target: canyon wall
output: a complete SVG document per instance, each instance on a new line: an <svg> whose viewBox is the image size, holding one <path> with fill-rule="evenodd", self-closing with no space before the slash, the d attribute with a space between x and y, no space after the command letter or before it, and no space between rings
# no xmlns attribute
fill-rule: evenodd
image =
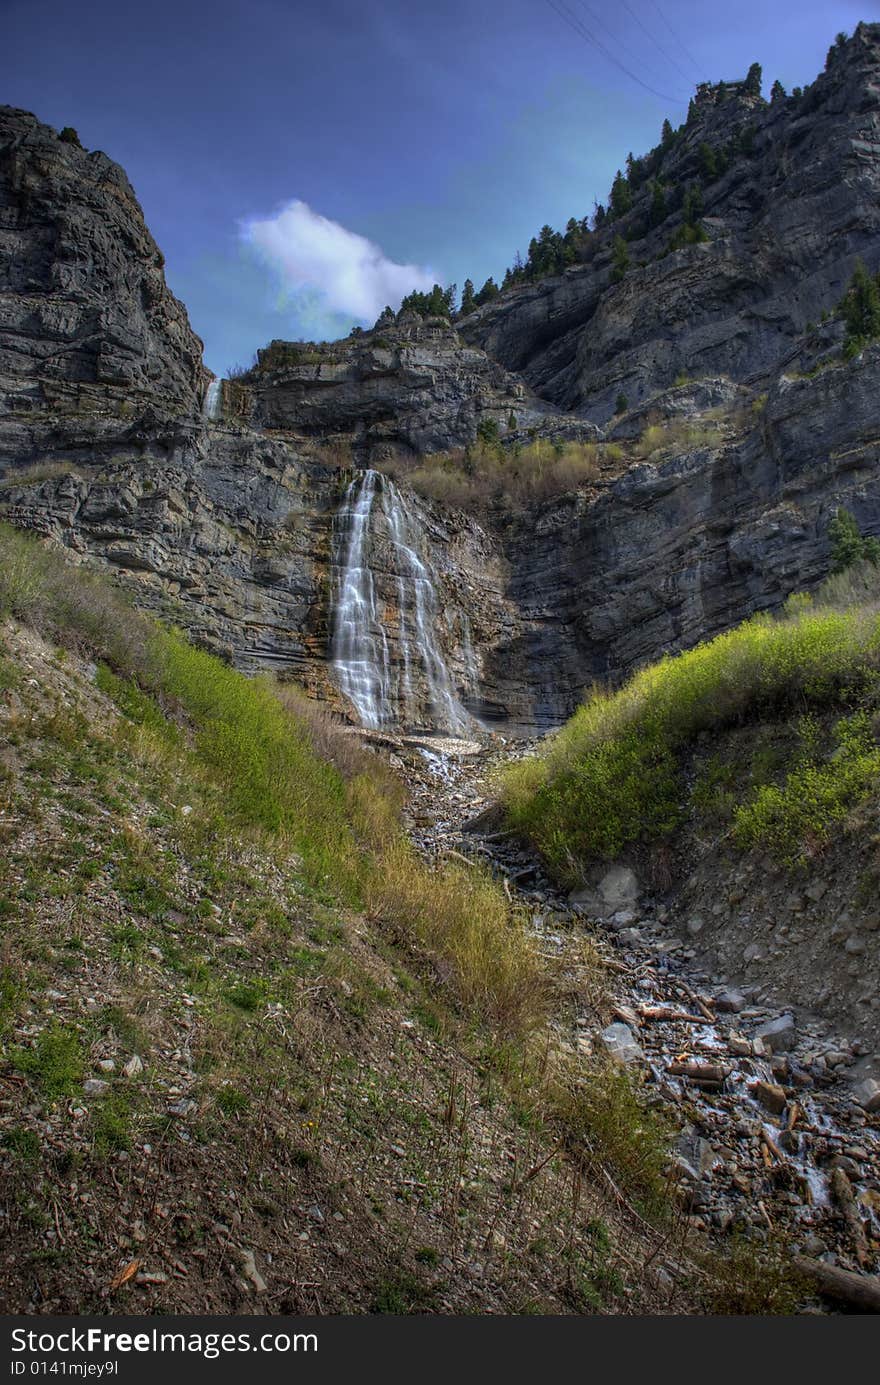
<svg viewBox="0 0 880 1385"><path fill-rule="evenodd" d="M464 514L400 488L401 502L418 528L418 560L431 575L437 637L455 697L484 724L518 731L553 725L569 713L593 680L615 681L646 660L692 644L821 580L829 566L828 521L841 503L853 511L865 532L880 533L880 346L843 358L839 319L806 326L841 299L856 255L880 264L879 26L861 26L836 64L800 97L769 105L743 93L704 95L664 169L683 183L700 146L752 127L749 148L705 194L709 241L660 254L668 226L649 231L622 283L611 283L609 246L600 237L593 261L510 293L454 324L404 315L329 347L274 342L246 376L224 382L217 419L201 414L208 375L184 309L165 286L161 260L124 173L103 154L88 153L23 111L0 109L0 401L0 515L65 545L80 562L111 566L144 604L167 615L246 669L274 668L351 713L331 664L340 557L334 525L355 468L467 446L486 428L509 450L534 438L602 443L595 481L519 513ZM405 582L416 570L386 525L371 545L376 611L397 683L408 666ZM407 719L415 725L432 721L429 681L416 668ZM611 412L620 390L631 395L622 416Z"/></svg>

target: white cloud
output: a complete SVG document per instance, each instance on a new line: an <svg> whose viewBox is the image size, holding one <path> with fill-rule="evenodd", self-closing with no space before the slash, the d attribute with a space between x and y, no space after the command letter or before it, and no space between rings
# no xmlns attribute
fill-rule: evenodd
<svg viewBox="0 0 880 1385"><path fill-rule="evenodd" d="M410 264L398 264L388 259L379 247L364 237L317 213L301 200L294 200L282 207L274 217L263 219L252 218L242 223L242 237L278 271L284 288L291 293L319 293L328 310L371 325L387 304L396 309L405 295L415 289L429 290L434 282L434 275L426 268Z"/></svg>

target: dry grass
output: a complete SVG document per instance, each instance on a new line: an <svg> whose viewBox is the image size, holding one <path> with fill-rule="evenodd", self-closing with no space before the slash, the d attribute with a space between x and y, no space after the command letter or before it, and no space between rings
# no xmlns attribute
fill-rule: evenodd
<svg viewBox="0 0 880 1385"><path fill-rule="evenodd" d="M698 422L675 419L649 424L641 436L632 446L632 457L637 460L646 460L656 457L682 453L717 445L719 438L719 418Z"/></svg>
<svg viewBox="0 0 880 1385"><path fill-rule="evenodd" d="M53 480L68 475L79 475L76 470L70 463L38 463L30 466L18 468L9 471L0 478L0 489L9 489L27 486L35 485L46 480Z"/></svg>
<svg viewBox="0 0 880 1385"><path fill-rule="evenodd" d="M441 503L470 512L506 511L518 512L595 483L599 476L603 449L593 444L567 443L555 445L544 440L537 440L527 446L504 451L498 444L477 443L467 449L415 458L398 455L381 462L381 469L396 479L404 480L419 493Z"/></svg>
<svg viewBox="0 0 880 1385"><path fill-rule="evenodd" d="M527 929L523 913L511 907L495 881L482 868L446 863L434 870L417 857L408 843L400 839L385 851L367 894L371 912L393 924L440 960L442 978L451 984L468 1012L481 1016L498 1035L526 1045L546 1019L550 997L549 978Z"/></svg>

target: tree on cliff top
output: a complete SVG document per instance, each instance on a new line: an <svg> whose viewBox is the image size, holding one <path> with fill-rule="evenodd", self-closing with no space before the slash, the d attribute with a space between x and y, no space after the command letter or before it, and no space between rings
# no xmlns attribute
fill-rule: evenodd
<svg viewBox="0 0 880 1385"><path fill-rule="evenodd" d="M451 285L444 289L441 285L435 283L430 292L414 291L402 299L400 312L411 311L422 317L443 317L450 318L454 310L456 291L456 284Z"/></svg>

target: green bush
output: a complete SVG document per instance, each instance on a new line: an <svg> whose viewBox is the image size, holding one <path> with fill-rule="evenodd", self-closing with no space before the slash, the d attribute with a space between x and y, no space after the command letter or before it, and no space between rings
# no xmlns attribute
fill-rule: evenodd
<svg viewBox="0 0 880 1385"><path fill-rule="evenodd" d="M815 745L802 762L790 771L781 785L771 784L761 786L751 801L735 810L733 835L741 847L761 846L789 865L797 864L828 844L837 828L844 822L853 808L868 797L880 779L880 749L873 733L871 719L866 711L839 720L834 731L837 748L826 763L820 761Z"/></svg>
<svg viewBox="0 0 880 1385"><path fill-rule="evenodd" d="M542 755L521 761L505 771L499 784L510 825L532 841L561 880L576 882L589 860L613 858L626 844L660 838L680 824L689 806L681 775L682 754L698 734L762 718L772 718L798 707L826 708L847 701L877 682L880 661L880 623L875 611L838 611L807 606L779 620L760 615L714 640L641 670L618 693L596 691L552 740ZM743 843L761 840L790 854L792 834L832 822L867 789L874 761L863 739L855 752L847 723L839 723L842 751L833 772L803 768L803 784L793 783L791 795L809 790L812 811L809 821L782 809L771 791L744 814L738 829ZM782 817L785 828L772 828Z"/></svg>

